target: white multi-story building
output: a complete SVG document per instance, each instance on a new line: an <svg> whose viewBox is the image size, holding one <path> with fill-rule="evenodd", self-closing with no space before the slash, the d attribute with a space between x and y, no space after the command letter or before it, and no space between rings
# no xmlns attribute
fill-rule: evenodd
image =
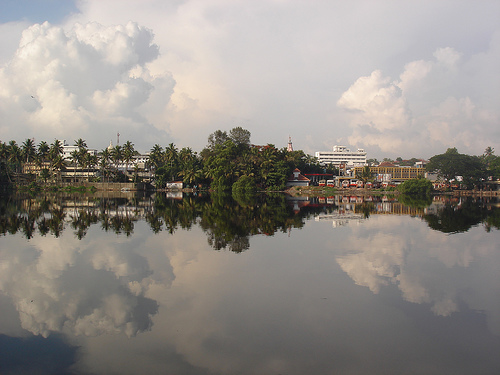
<svg viewBox="0 0 500 375"><path fill-rule="evenodd" d="M351 151L347 147L335 145L332 151L319 151L315 153L315 157L319 159L318 160L321 165L327 165L332 164L336 166L344 165L348 167L352 167L363 166L366 164L366 153L364 149L357 148L357 151Z"/></svg>
<svg viewBox="0 0 500 375"><path fill-rule="evenodd" d="M66 141L67 140L59 140L63 148L63 152L62 157L66 160L70 160L71 158L71 153L74 151L79 149L78 146L73 145L69 145ZM93 155L97 155L98 154L97 150L93 149L87 149L87 152Z"/></svg>

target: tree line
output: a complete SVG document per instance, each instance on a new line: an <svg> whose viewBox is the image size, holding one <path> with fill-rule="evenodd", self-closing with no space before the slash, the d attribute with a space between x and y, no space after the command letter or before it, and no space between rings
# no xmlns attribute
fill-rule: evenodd
<svg viewBox="0 0 500 375"><path fill-rule="evenodd" d="M100 181L106 181L125 182L125 175L118 170L118 165L123 162L129 164L137 153L132 142L128 141L123 145L117 145L111 148L104 148L98 155L90 153L85 140L80 138L74 142L75 149L71 153L69 159L65 159L63 155L63 145L61 141L56 139L49 145L45 140L36 145L33 139L28 138L19 146L14 139L7 143L0 141L0 177L3 182L12 182L12 177L21 174L24 165L31 163L36 166L39 171L39 177L45 182L53 178L56 182L61 180L61 172L71 167L86 171L88 179L90 179L90 170L100 169Z"/></svg>
<svg viewBox="0 0 500 375"><path fill-rule="evenodd" d="M231 189L243 192L259 190L283 190L292 171L297 168L303 173L322 173L338 175L338 170L333 166L321 166L316 158L300 150L292 151L269 144L257 146L250 142L251 133L241 127L235 127L228 132L219 130L209 135L206 147L199 154L188 147L178 148L172 143L165 147L156 144L150 149L148 160L143 171L148 171L156 188L163 188L169 181L182 181L185 186L208 186L217 190L227 190ZM50 181L61 181L61 171L71 168L86 172L89 180L99 182L140 182L144 177L138 165L131 162L138 153L131 141L101 150L97 155L90 153L85 140L80 138L74 142L75 149L67 160L63 156L63 146L58 139L50 144L42 140L37 146L33 139L26 139L20 146L13 140L7 143L0 141L0 179L4 182L12 181L12 176L20 174L25 163L32 163L38 167L39 173L38 178L45 182ZM472 156L458 153L457 148L450 148L444 153L431 157L426 167L427 171L437 173L445 181L450 182L460 176L462 187L469 188L480 186L487 180L500 178L500 157L494 155L494 148L488 147L482 156ZM99 170L99 174L91 176L90 171ZM126 168L118 168L124 164Z"/></svg>
<svg viewBox="0 0 500 375"><path fill-rule="evenodd" d="M500 157L495 155L493 148L487 147L482 155L478 156L459 153L456 148L448 148L445 153L436 155L430 158L426 166L426 170L430 172L434 172L447 183L452 183L467 189L478 188L482 188L486 181L496 180L500 178Z"/></svg>
<svg viewBox="0 0 500 375"><path fill-rule="evenodd" d="M306 154L301 150L288 152L286 148L278 148L271 144L256 146L251 144L249 131L240 127L235 127L228 132L219 130L209 135L207 145L199 154L188 147L178 148L172 143L165 147L156 144L149 150L149 157L144 169L150 172L154 185L158 188L163 188L169 181L182 181L187 186L208 186L218 190L229 190L237 181L244 191L255 189L268 190L281 190L285 188L288 177L295 168L299 168L303 173L336 173L333 166L327 168L320 166L316 158ZM3 181L12 181L11 176L22 173L23 165L31 162L38 167L40 179L44 182L61 180L61 171L71 168L88 172L87 179L99 182L138 182L142 179L137 164L131 162L138 153L132 142L128 141L124 144L101 150L97 155L89 152L86 141L80 138L74 141L75 150L71 152L70 159L63 158L63 145L57 140L50 144L42 140L37 146L32 139L26 139L20 146L14 140L8 143L0 142L0 168ZM90 171L100 171L98 177L90 177ZM118 165L125 163L125 173ZM133 165L134 171L128 169Z"/></svg>

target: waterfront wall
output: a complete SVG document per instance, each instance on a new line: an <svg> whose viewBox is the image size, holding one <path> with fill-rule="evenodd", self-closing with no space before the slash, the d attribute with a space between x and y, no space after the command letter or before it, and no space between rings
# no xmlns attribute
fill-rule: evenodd
<svg viewBox="0 0 500 375"><path fill-rule="evenodd" d="M77 184L71 183L62 183L57 185L64 187L69 186L84 186L87 188L93 187L100 191L144 191L152 189L151 184L141 183L121 183L105 182L101 183L93 182L82 182Z"/></svg>

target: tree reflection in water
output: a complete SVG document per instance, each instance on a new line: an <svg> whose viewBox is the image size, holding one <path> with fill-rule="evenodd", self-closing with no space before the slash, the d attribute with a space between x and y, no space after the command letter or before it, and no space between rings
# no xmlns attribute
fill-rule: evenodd
<svg viewBox="0 0 500 375"><path fill-rule="evenodd" d="M157 194L153 197L140 198L133 196L124 197L74 196L5 197L0 200L0 233L5 235L21 232L25 238L31 239L37 231L42 237L50 234L57 238L68 227L74 230L75 238L83 239L92 225L100 225L102 230L129 236L133 234L135 223L139 220L145 220L154 234L164 231L173 234L177 229L189 230L194 225L199 225L206 234L209 245L217 250L226 249L239 253L249 248L249 236L262 235L272 236L275 232L285 232L293 228L301 228L308 217L345 209L338 206L346 197L337 198L337 203L304 205L298 209L292 205L284 194L273 194L246 196L233 196L229 194L186 195L179 199L168 198L163 194ZM484 223L486 230L500 227L500 212L490 201L468 198L460 199L436 198L434 202L428 200L415 202L406 200L402 197L399 204L395 199L372 199L351 204L349 209L361 214L366 218L380 210L380 205L384 205L384 210L396 213L418 213L428 224L430 228L447 233L465 232L473 226ZM314 202L326 201L326 198L315 198ZM386 204L394 205L394 208L387 210Z"/></svg>
<svg viewBox="0 0 500 375"><path fill-rule="evenodd" d="M437 212L422 216L430 228L446 233L453 233L466 232L472 227L484 223L487 231L493 226L500 230L499 221L494 219L499 216L498 209L480 200L475 200L470 197L466 197L458 202L446 201L444 203Z"/></svg>

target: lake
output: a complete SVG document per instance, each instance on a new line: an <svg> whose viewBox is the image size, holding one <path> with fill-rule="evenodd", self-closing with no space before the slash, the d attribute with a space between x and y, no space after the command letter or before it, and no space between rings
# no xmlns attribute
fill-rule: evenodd
<svg viewBox="0 0 500 375"><path fill-rule="evenodd" d="M439 197L422 202L383 197L357 197L345 196L288 198L283 195L250 197L165 195L139 197L131 193L117 195L9 197L0 200L0 373L5 374L336 374L499 374L500 366L500 204L494 199Z"/></svg>

